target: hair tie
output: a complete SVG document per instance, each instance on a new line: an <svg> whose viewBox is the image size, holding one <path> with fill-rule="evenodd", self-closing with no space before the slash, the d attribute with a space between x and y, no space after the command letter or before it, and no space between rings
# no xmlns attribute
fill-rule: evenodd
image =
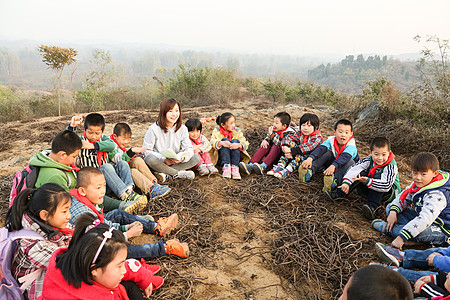
<svg viewBox="0 0 450 300"><path fill-rule="evenodd" d="M104 232L103 234L104 238L97 251L92 262L92 264L95 264L95 262L97 259L103 247L107 240L108 239L112 237L112 232L115 228L112 227L111 226L109 230Z"/></svg>
<svg viewBox="0 0 450 300"><path fill-rule="evenodd" d="M87 226L85 232L85 233L89 231L91 229L99 225L102 222L98 219L97 219L93 221L92 224Z"/></svg>

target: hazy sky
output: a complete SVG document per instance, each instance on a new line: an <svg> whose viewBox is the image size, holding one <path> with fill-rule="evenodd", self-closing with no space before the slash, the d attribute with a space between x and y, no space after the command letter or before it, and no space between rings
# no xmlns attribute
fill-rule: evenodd
<svg viewBox="0 0 450 300"><path fill-rule="evenodd" d="M416 35L436 35L443 39L450 39L450 0L419 1L415 0L379 0L375 1L353 0L292 0L251 1L241 0L209 1L191 0L158 0L81 0L75 1L53 0L0 0L0 38L23 38L36 40L40 43L66 41L74 41L82 39L104 40L212 48L219 48L240 52L249 52L303 55L318 53L356 54L361 53L397 54L417 52L422 48L412 39Z"/></svg>

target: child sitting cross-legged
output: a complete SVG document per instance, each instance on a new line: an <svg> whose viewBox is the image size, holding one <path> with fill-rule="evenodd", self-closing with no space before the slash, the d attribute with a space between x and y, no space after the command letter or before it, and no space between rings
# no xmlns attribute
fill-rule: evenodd
<svg viewBox="0 0 450 300"><path fill-rule="evenodd" d="M142 209L147 203L147 197L139 194L133 191L134 186L129 165L124 161L118 161L114 166L109 163L108 153L115 151L116 145L108 136L104 135L105 123L105 119L101 114L95 113L91 113L86 116L84 123L84 131L81 137L82 143L82 148L79 155L80 166L84 167L88 166L98 168L104 174L107 184L108 189L112 191L119 198L124 201L134 203L128 207L128 211L135 209ZM82 121L82 116L73 116L70 124L67 129L75 132L77 127ZM117 205L110 208L120 208L120 201L117 200Z"/></svg>
<svg viewBox="0 0 450 300"><path fill-rule="evenodd" d="M291 118L289 114L285 112L279 112L274 116L273 125L269 127L269 131L265 139L261 142L260 146L250 160L248 164L241 162L239 163L240 170L249 175L253 170L257 174L261 175L264 174L265 170L280 158L281 152L281 141L287 136L294 133L296 125L291 123Z"/></svg>
<svg viewBox="0 0 450 300"><path fill-rule="evenodd" d="M70 191L72 198L72 202L70 210L72 216L70 220L72 224L76 222L77 218L84 213L89 213L95 216L101 221L122 231L127 239L139 235L143 232L147 234L154 234L162 236L167 236L176 227L178 219L177 214L173 214L166 218L161 218L156 222L134 215L118 209L109 212L104 215L102 207L103 199L106 189L106 183L103 174L98 169L91 167L81 168L78 175L77 188ZM176 239L171 239L164 244L161 240L154 244L136 245L130 245L128 252L128 257L133 258L151 258L158 257L170 254L186 258L188 257L189 249L187 243L181 243Z"/></svg>
<svg viewBox="0 0 450 300"><path fill-rule="evenodd" d="M52 255L58 248L68 246L73 234L72 228L69 224L71 199L70 194L57 184L53 183L47 183L36 189L26 189L19 193L6 215L5 224L9 231L15 231L24 228L32 231L42 236L40 240L29 238L24 238L17 240L18 245L12 259L11 268L11 272L14 278L20 283L25 276L30 277L25 282L23 287L25 299L35 299L42 294L42 286L49 262Z"/></svg>
<svg viewBox="0 0 450 300"><path fill-rule="evenodd" d="M160 269L158 265L144 266L134 259L127 259L127 246L126 239L120 231L101 222L92 215L84 214L76 222L73 238L68 248L59 248L52 254L44 281L42 296L38 299L45 300L76 299L94 300L101 299L143 300L164 284L164 278L153 275Z"/></svg>
<svg viewBox="0 0 450 300"><path fill-rule="evenodd" d="M202 133L202 123L199 119L193 118L187 120L185 124L188 130L190 140L192 144L194 153L196 155L199 157L199 162L195 168L196 168L200 176L204 176L210 174L216 174L219 172L216 167L212 163L211 158L208 152L212 147L210 143L206 137Z"/></svg>
<svg viewBox="0 0 450 300"><path fill-rule="evenodd" d="M312 175L323 168L327 168L323 171L324 177L324 184L323 191L329 191L333 190L339 185L341 185L343 177L349 167L359 160L355 141L353 137L353 127L351 122L345 119L341 119L335 123L333 131L335 135L331 136L313 151L309 154L308 158L302 162L302 166L299 170L299 175L300 181L305 182L310 181Z"/></svg>
<svg viewBox="0 0 450 300"><path fill-rule="evenodd" d="M358 189L367 197L367 201L362 207L363 216L373 221L377 209L381 207L382 202L384 197L389 203L401 190L398 172L398 168L395 159L395 155L391 152L389 139L382 137L375 137L370 144L370 155L349 168L344 176L343 184L334 191L325 191L330 199L345 198L353 189Z"/></svg>
<svg viewBox="0 0 450 300"><path fill-rule="evenodd" d="M319 130L319 119L316 114L306 113L300 119L300 130L294 134L285 136L281 142L281 149L283 153L277 165L274 166L272 170L268 172L268 175L272 175L278 178L285 178L298 168L302 161L306 159L307 156L323 142L323 138Z"/></svg>
<svg viewBox="0 0 450 300"><path fill-rule="evenodd" d="M117 145L115 151L109 152L108 155L113 165L122 160L129 163L131 174L133 181L139 189L151 199L155 200L168 194L171 190L168 186L159 185L156 178L152 173L142 157L136 156L136 155L144 152L147 148L135 147L125 150L130 141L132 133L129 125L125 123L118 123L114 126L113 133L110 137Z"/></svg>
<svg viewBox="0 0 450 300"><path fill-rule="evenodd" d="M415 155L412 160L411 165L413 182L392 201L386 208L387 220L386 222L380 219L375 219L372 223L372 227L381 232L389 235L395 238L392 243L393 248L401 249L404 243L409 240L420 242L429 243L436 246L448 246L450 234L450 186L449 173L439 170L439 162L434 154L427 152L423 152ZM409 208L411 204L414 208Z"/></svg>

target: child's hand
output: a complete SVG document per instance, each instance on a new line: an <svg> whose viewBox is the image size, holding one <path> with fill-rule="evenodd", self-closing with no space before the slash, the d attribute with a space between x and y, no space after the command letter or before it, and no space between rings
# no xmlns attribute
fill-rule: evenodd
<svg viewBox="0 0 450 300"><path fill-rule="evenodd" d="M95 149L95 148L93 144L86 140L82 140L82 149Z"/></svg>
<svg viewBox="0 0 450 300"><path fill-rule="evenodd" d="M270 136L273 132L273 126L271 126L268 128L268 132Z"/></svg>
<svg viewBox="0 0 450 300"><path fill-rule="evenodd" d="M229 148L230 150L239 149L241 147L241 143L231 143L230 147Z"/></svg>
<svg viewBox="0 0 450 300"><path fill-rule="evenodd" d="M75 128L82 123L83 117L80 115L76 115L71 118L70 126L74 128Z"/></svg>
<svg viewBox="0 0 450 300"><path fill-rule="evenodd" d="M424 276L416 281L414 285L414 293L418 295L420 294L420 290L423 284L430 282L431 282L431 277L429 276ZM427 277L429 277L429 281L422 280L424 279L428 280Z"/></svg>
<svg viewBox="0 0 450 300"><path fill-rule="evenodd" d="M291 153L287 153L286 152L285 157L289 159L293 159L293 157Z"/></svg>
<svg viewBox="0 0 450 300"><path fill-rule="evenodd" d="M357 181L358 181L362 183L363 183L367 182L368 178L368 177L363 176L359 176L355 178L352 179L356 182Z"/></svg>
<svg viewBox="0 0 450 300"><path fill-rule="evenodd" d="M127 236L128 238L140 236L143 230L143 226L140 222L136 221L131 224L130 224L127 232Z"/></svg>
<svg viewBox="0 0 450 300"><path fill-rule="evenodd" d="M343 191L341 192L345 192L343 193L347 194L349 193L349 185L345 184L343 184L340 186L337 187Z"/></svg>
<svg viewBox="0 0 450 300"><path fill-rule="evenodd" d="M218 144L219 148L221 146L226 148L230 148L231 144L231 142L227 141L220 141Z"/></svg>
<svg viewBox="0 0 450 300"><path fill-rule="evenodd" d="M194 148L193 152L194 150L194 154L198 154L202 151L198 148Z"/></svg>
<svg viewBox="0 0 450 300"><path fill-rule="evenodd" d="M313 160L311 157L308 157L307 159L302 162L302 166L304 169L308 169L311 168Z"/></svg>
<svg viewBox="0 0 450 300"><path fill-rule="evenodd" d="M164 162L165 162L165 164L170 166L171 165L179 163L181 161L175 160L177 159L166 158Z"/></svg>
<svg viewBox="0 0 450 300"><path fill-rule="evenodd" d="M393 247L398 249L401 250L402 250L402 247L404 243L403 239L399 236L398 236L393 240L392 245Z"/></svg>
<svg viewBox="0 0 450 300"><path fill-rule="evenodd" d="M147 296L147 298L151 296L153 289L153 285L151 282L148 287L144 290L144 294L146 298Z"/></svg>
<svg viewBox="0 0 450 300"><path fill-rule="evenodd" d="M427 258L428 259L426 259L429 266L433 266L433 261L434 257L438 255L442 255L443 254L436 252L434 252L430 254Z"/></svg>
<svg viewBox="0 0 450 300"><path fill-rule="evenodd" d="M334 171L335 173L336 167L333 165L331 165L322 173L327 176L332 175L333 175Z"/></svg>
<svg viewBox="0 0 450 300"><path fill-rule="evenodd" d="M387 219L387 223L388 223L387 227L387 231L390 232L397 221L397 213L395 211L391 211L388 216Z"/></svg>
<svg viewBox="0 0 450 300"><path fill-rule="evenodd" d="M281 148L284 153L286 154L287 153L291 153L291 151L290 147L286 146L282 146Z"/></svg>
<svg viewBox="0 0 450 300"><path fill-rule="evenodd" d="M147 150L147 148L139 147L135 147L131 148L132 152L137 153L141 153Z"/></svg>
<svg viewBox="0 0 450 300"><path fill-rule="evenodd" d="M261 143L261 145L260 146L265 149L269 146L269 142L268 141L264 139Z"/></svg>

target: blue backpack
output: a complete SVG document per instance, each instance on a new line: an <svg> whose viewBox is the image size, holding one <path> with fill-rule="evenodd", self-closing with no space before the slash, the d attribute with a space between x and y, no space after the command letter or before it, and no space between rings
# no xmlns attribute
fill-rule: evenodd
<svg viewBox="0 0 450 300"><path fill-rule="evenodd" d="M11 271L11 264L13 256L17 246L16 239L29 239L42 240L45 238L33 230L23 229L13 232L9 232L5 226L0 229L0 299L5 300L15 300L24 299L23 292L34 280L25 280L25 283L20 286L18 282L13 278ZM41 270L36 271L27 275L27 278L40 274ZM18 280L21 281L22 277Z"/></svg>

